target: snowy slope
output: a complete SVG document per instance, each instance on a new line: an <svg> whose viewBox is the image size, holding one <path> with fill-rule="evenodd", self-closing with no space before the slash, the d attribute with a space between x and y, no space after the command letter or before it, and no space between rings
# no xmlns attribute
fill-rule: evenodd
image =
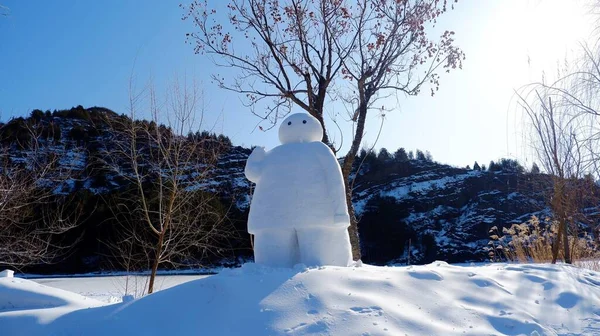
<svg viewBox="0 0 600 336"><path fill-rule="evenodd" d="M90 307L104 305L99 301L71 292L53 287L47 286L28 280L16 278L3 278L0 278L0 311L20 310L42 308L51 308L70 305L74 307Z"/></svg>
<svg viewBox="0 0 600 336"><path fill-rule="evenodd" d="M453 266L441 261L423 266L395 267L368 266L344 268L334 267L282 269L270 269L251 264L170 288L131 302L87 309L65 308L58 315L55 308L31 310L0 310L0 329L8 335L139 335L343 335L600 335L600 273L564 265L518 265L496 264L476 266Z"/></svg>
<svg viewBox="0 0 600 336"><path fill-rule="evenodd" d="M55 288L66 290L77 293L86 297L91 298L107 303L114 303L121 302L123 296L127 294L136 297L140 297L147 291L148 281L148 276L115 276L93 277L83 277L75 279L70 277L56 278L47 278L33 279L34 282ZM158 275L154 286L155 291L162 290L190 281L206 277L209 275L176 275L162 276Z"/></svg>
<svg viewBox="0 0 600 336"><path fill-rule="evenodd" d="M390 163L378 171L374 170L361 175L355 184L353 200L358 215L363 257L367 263L386 264L393 262L406 263L409 241L411 250L411 263L428 263L434 260L445 260L452 263L474 261L482 261L487 259L486 247L489 241L489 229L494 226L500 228L527 221L531 216L548 214L543 186L549 185L545 175L528 175L505 172L475 171L415 160L403 163Z"/></svg>

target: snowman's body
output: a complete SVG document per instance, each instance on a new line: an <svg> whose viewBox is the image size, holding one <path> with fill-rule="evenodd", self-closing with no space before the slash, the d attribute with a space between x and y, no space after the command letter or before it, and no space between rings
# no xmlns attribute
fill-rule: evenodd
<svg viewBox="0 0 600 336"><path fill-rule="evenodd" d="M251 204L247 230L255 235L254 248L255 262L276 267L291 267L295 264L347 266L351 261L351 251L348 233L349 219L345 199L345 190L340 166L331 150L321 142L322 128L319 122L308 114L295 114L285 119L280 128L279 134L282 144L268 152L258 147L249 157L246 167L246 175L256 186Z"/></svg>

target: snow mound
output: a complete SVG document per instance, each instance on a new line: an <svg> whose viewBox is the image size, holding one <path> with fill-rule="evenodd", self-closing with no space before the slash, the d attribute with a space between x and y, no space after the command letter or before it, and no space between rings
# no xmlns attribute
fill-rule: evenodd
<svg viewBox="0 0 600 336"><path fill-rule="evenodd" d="M102 305L101 302L67 291L39 284L30 280L8 277L0 278L0 311L50 308L64 306L91 307Z"/></svg>
<svg viewBox="0 0 600 336"><path fill-rule="evenodd" d="M217 275L185 283L133 301L96 308L72 310L46 322L38 328L29 327L25 333L15 333L13 328L11 335L130 335L134 334L153 335L401 335L600 335L600 273L565 265L532 265L494 264L475 266L453 266L441 261L423 266L395 267L331 267L307 268L299 265L292 269L276 269L247 264L238 269L226 270ZM13 315L7 320L14 326L17 322L29 323L30 319ZM0 330L6 330L7 313L0 312Z"/></svg>

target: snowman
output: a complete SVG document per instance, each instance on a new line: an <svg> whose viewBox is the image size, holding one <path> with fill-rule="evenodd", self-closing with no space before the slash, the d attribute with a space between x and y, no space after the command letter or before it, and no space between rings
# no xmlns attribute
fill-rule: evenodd
<svg viewBox="0 0 600 336"><path fill-rule="evenodd" d="M279 139L282 144L266 152L263 147L256 147L247 160L245 171L246 177L256 185L251 203L248 224L248 232L254 235L254 254L256 263L274 267L292 267L296 264L348 266L352 260L350 243L347 229L350 223L346 203L344 182L340 167L331 149L322 142L323 130L319 120L304 112L288 116L279 127Z"/></svg>

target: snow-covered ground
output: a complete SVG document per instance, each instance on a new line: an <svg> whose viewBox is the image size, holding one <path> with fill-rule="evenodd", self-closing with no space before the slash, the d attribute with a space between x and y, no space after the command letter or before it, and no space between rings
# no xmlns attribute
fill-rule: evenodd
<svg viewBox="0 0 600 336"><path fill-rule="evenodd" d="M34 282L44 285L77 293L81 295L108 303L117 303L122 301L122 297L127 294L132 295L136 298L141 296L147 291L148 281L148 276L106 276L102 277L86 277L74 278L70 277L60 278L45 278L33 279ZM157 276L154 287L155 291L162 290L190 281L207 277L209 275L171 275L167 276Z"/></svg>
<svg viewBox="0 0 600 336"><path fill-rule="evenodd" d="M109 288L110 278L88 279L74 278L41 284L28 280L13 278L0 278L0 334L7 335L306 335L600 335L600 273L567 265L515 264L497 264L466 266L449 265L443 261L422 266L396 267L377 267L373 266L308 268L297 265L294 269L272 269L249 263L238 269L223 270L220 274L186 282L127 303L112 304L48 286L56 286L96 297Z"/></svg>

